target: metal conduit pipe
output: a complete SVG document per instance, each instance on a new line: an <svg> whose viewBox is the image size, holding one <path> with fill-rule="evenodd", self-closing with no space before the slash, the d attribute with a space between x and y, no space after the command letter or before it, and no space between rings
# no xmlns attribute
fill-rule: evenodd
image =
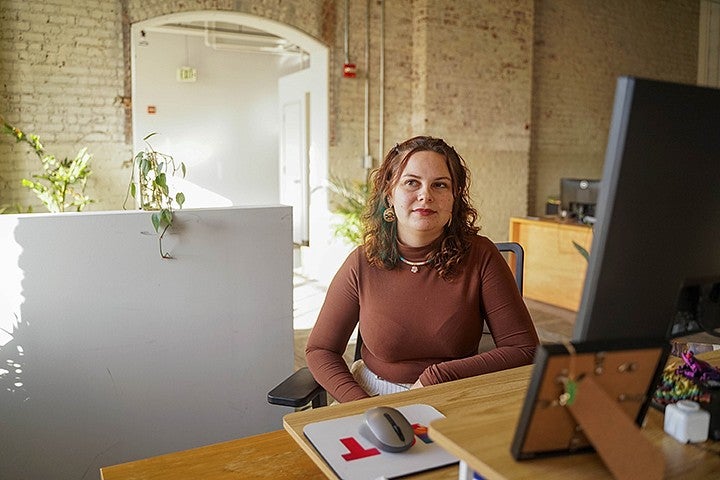
<svg viewBox="0 0 720 480"><path fill-rule="evenodd" d="M345 0L344 5L344 63L347 65L349 62L349 4L349 0Z"/></svg>
<svg viewBox="0 0 720 480"><path fill-rule="evenodd" d="M380 50L379 54L380 58L379 63L379 120L378 157L379 161L382 161L384 154L384 64L385 42L385 23L384 14L385 10L384 5L384 0L379 0L380 6Z"/></svg>
<svg viewBox="0 0 720 480"><path fill-rule="evenodd" d="M366 25L364 61L365 61L365 92L364 131L364 147L363 165L367 172L372 168L372 159L370 155L369 124L369 104L370 100L369 85L370 69L369 62L370 40L370 0L367 0L366 5Z"/></svg>

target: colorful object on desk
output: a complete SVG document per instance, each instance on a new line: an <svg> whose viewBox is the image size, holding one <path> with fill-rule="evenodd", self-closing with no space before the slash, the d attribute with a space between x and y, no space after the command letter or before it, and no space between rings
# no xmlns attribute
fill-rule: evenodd
<svg viewBox="0 0 720 480"><path fill-rule="evenodd" d="M663 373L660 386L655 391L655 401L664 406L682 400L690 400L708 404L711 400L711 388L720 386L720 370L706 362L695 357L692 351L686 351L681 354L684 363L680 365L674 363L667 366Z"/></svg>
<svg viewBox="0 0 720 480"><path fill-rule="evenodd" d="M415 435L422 441L426 444L434 443L429 436L428 431L428 427L424 425L415 422L412 426Z"/></svg>
<svg viewBox="0 0 720 480"><path fill-rule="evenodd" d="M720 386L720 369L714 367L707 362L697 359L692 351L688 350L682 354L682 357L685 362L685 365L681 365L678 369L678 373L683 375L706 386Z"/></svg>
<svg viewBox="0 0 720 480"><path fill-rule="evenodd" d="M565 391L559 396L559 404L562 406L572 406L574 402L577 389L577 384L572 378L567 378L563 380Z"/></svg>

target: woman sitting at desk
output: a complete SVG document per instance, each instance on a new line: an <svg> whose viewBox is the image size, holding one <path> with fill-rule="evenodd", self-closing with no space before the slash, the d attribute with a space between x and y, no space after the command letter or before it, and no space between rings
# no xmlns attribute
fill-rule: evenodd
<svg viewBox="0 0 720 480"><path fill-rule="evenodd" d="M333 279L306 348L307 364L316 379L334 399L342 402L460 379L532 363L538 339L530 315L518 290L513 276L504 258L489 239L479 235L475 222L478 213L469 203L468 171L462 158L442 140L430 137L414 137L392 148L372 177L372 191L364 216L364 243L350 254ZM363 341L362 358L349 369L342 356L357 322ZM477 353L485 321L488 325L497 348L487 352Z"/></svg>

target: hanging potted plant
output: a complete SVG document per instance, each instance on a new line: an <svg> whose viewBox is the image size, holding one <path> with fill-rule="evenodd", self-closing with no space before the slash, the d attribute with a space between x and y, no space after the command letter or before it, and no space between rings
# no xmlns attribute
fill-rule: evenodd
<svg viewBox="0 0 720 480"><path fill-rule="evenodd" d="M132 172L124 207L129 197L133 198L140 209L145 210L152 210L151 220L156 233L159 233L159 250L162 258L173 258L168 252L163 251L162 244L163 237L173 223L175 204L180 210L185 202L185 195L181 192L171 192L167 179L180 174L183 179L186 174L186 165L182 162L177 163L172 156L156 151L147 140L157 133L152 133L143 138L147 147L135 155L132 164Z"/></svg>

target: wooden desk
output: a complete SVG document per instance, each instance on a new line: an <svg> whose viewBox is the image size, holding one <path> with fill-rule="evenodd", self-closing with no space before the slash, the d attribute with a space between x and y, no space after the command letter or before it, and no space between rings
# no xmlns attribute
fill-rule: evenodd
<svg viewBox="0 0 720 480"><path fill-rule="evenodd" d="M284 418L284 427L330 479L338 479L309 441L304 437L303 430L304 426L313 422L362 413L373 406L384 405L399 406L418 403L431 405L446 416L463 417L465 411L472 409L478 402L489 408L501 408L505 403L505 396L513 392L524 392L533 366L519 368L422 388L390 395L386 395L327 407L317 410L310 410L288 414ZM458 480L458 466L454 465L412 476L413 479L434 480L439 479ZM503 428L514 429L514 424Z"/></svg>
<svg viewBox="0 0 720 480"><path fill-rule="evenodd" d="M284 426L288 433L282 430L269 433L108 467L101 468L101 480L186 479L222 480L256 478L312 480L335 476L301 432L303 427L312 422L362 413L370 407L382 404L396 406L418 403L430 404L448 417L431 423L430 435L436 442L480 472L489 480L516 477L544 479L569 478L609 479L610 474L596 454L584 454L547 459L516 462L510 457L509 448L533 366L514 369L396 394L289 414L284 418ZM662 432L662 414L652 409L648 415L648 425L643 431L665 454L668 472L666 478L717 478L720 473L720 457L717 453L704 451L697 445L682 445ZM412 479L458 479L457 465L415 475ZM720 350L698 356L715 364L720 363ZM709 448L719 449L717 444L711 444Z"/></svg>
<svg viewBox="0 0 720 480"><path fill-rule="evenodd" d="M585 225L574 223L564 223L553 218L546 219L530 218L510 218L509 239L521 244L525 250L524 297L575 311L579 308L587 266L587 262L572 243L574 241L589 251L592 240L592 229Z"/></svg>
<svg viewBox="0 0 720 480"><path fill-rule="evenodd" d="M319 454L303 435L303 426L317 421L362 413L370 407L381 405L399 406L417 403L430 404L447 417L430 424L430 436L443 447L476 470L488 480L512 478L554 479L561 478L584 479L612 479L611 475L596 453L583 454L536 460L517 462L510 456L510 447L533 365L399 393L313 410L289 414L284 419L284 427L330 479L337 478ZM681 444L663 433L663 415L652 408L648 415L648 426L642 430L665 454L667 465L667 478L717 478L720 471L720 457L714 452L707 452L695 446ZM458 479L458 466L452 466L416 475L412 479ZM720 350L699 356L715 364L720 363Z"/></svg>
<svg viewBox="0 0 720 480"><path fill-rule="evenodd" d="M276 479L317 480L324 479L325 475L297 445L285 431L280 430L272 432L193 449L102 468L100 472L102 480L183 480L187 479L220 480L263 479Z"/></svg>
<svg viewBox="0 0 720 480"><path fill-rule="evenodd" d="M462 460L486 479L491 480L521 478L531 478L535 480L553 480L558 478L611 479L611 475L597 454L580 454L517 462L513 459L509 449L524 399L526 387L517 390L507 391L503 397L503 404L486 404L478 402L470 405L459 415L449 415L444 419L433 421L430 426L430 436L448 451ZM662 413L651 407L646 417L646 425L641 431L664 454L666 462L665 479L682 478L720 478L720 449L715 441L700 445L683 445L664 433L663 424L664 418ZM716 365L720 362L720 350L698 356ZM632 452L628 452L628 461L632 461Z"/></svg>

